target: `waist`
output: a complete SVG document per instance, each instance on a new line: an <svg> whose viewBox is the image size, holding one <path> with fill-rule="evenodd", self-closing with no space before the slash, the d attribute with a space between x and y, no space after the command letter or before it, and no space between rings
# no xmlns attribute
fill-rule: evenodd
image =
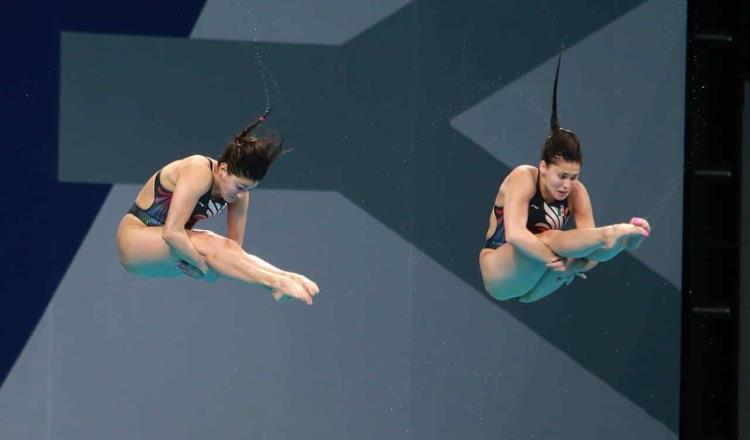
<svg viewBox="0 0 750 440"><path fill-rule="evenodd" d="M154 217L144 210L139 207L134 203L128 211L128 213L132 214L140 220L145 225L150 227L153 226L163 226L164 222Z"/></svg>

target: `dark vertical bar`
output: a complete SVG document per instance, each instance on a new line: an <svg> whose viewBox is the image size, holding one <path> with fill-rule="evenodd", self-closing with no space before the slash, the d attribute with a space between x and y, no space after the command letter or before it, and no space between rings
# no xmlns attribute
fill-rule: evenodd
<svg viewBox="0 0 750 440"><path fill-rule="evenodd" d="M740 27L742 31L741 46L744 86L743 118L742 127L742 158L743 170L741 191L742 195L742 207L741 252L740 267L743 268L741 278L739 326L740 331L739 338L738 413L738 439L743 440L750 440L750 269L750 214L750 48L750 2L743 2Z"/></svg>
<svg viewBox="0 0 750 440"><path fill-rule="evenodd" d="M740 322L739 343L739 375L738 379L739 391L738 414L739 440L750 440L750 269L750 217L750 109L747 105L750 101L750 68L745 73L745 100L743 122L743 145L742 162L743 166L742 187L742 210L741 251L740 266L745 269L741 271L740 313L739 318ZM747 61L747 51L744 57Z"/></svg>
<svg viewBox="0 0 750 440"><path fill-rule="evenodd" d="M742 86L741 42L745 35L741 25L741 2L737 0L718 2L707 0L688 0L687 49L685 183L684 214L681 405L680 439L737 440L738 327L739 323L741 195L740 190L742 174L741 126Z"/></svg>

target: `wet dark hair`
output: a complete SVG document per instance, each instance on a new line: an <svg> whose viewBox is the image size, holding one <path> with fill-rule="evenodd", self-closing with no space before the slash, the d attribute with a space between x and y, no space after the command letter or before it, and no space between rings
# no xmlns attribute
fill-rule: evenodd
<svg viewBox="0 0 750 440"><path fill-rule="evenodd" d="M263 179L270 165L282 154L286 152L283 148L283 141L275 135L261 136L250 136L251 132L270 115L270 109L236 134L226 147L224 152L219 159L219 163L226 163L228 172L233 175L252 180L259 181Z"/></svg>
<svg viewBox="0 0 750 440"><path fill-rule="evenodd" d="M557 115L557 90L561 57L560 53L554 83L553 94L551 124L551 133L544 143L541 159L545 161L548 165L555 163L557 159L562 159L566 161L582 163L582 153L579 140L576 134L571 131L559 126Z"/></svg>

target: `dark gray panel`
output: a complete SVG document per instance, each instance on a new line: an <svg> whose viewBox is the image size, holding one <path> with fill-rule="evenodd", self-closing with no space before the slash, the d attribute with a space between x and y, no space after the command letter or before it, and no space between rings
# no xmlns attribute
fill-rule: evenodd
<svg viewBox="0 0 750 440"><path fill-rule="evenodd" d="M191 34L191 38L206 39L275 42L309 44L342 44L413 0L317 0L313 2L303 2L296 0L277 0L272 2L257 0L208 0L205 5Z"/></svg>
<svg viewBox="0 0 750 440"><path fill-rule="evenodd" d="M549 437L588 439L674 439L674 433L503 310L491 306L465 283L337 194L259 190L252 205L247 246L265 258L311 275L324 289L313 308L294 303L274 304L262 289L226 281L211 285L187 279L158 280L133 277L118 266L112 242L115 226L138 187L115 186L43 319L0 393L0 437L21 439L53 438L289 438L300 437L346 439ZM300 214L318 210L323 211L297 229ZM202 224L221 231L224 217ZM290 240L299 246L279 245ZM588 417L598 422L581 424Z"/></svg>
<svg viewBox="0 0 750 440"><path fill-rule="evenodd" d="M228 281L208 284L190 279L146 279L128 274L120 267L114 247L114 233L125 208L131 203L138 188L126 185L114 187L22 357L22 369L12 372L1 392L0 438L47 438L14 436L34 430L26 425L31 422L60 439L167 439L246 438L407 439L408 429L411 277L407 266L413 248L337 194L262 191L255 193L246 244L253 252L281 266L311 275L323 289L313 308L299 303L275 303L267 290ZM206 225L223 232L222 217ZM304 218L304 213L321 210L315 217ZM33 378L30 388L22 385L24 378ZM303 217L307 227L297 228Z"/></svg>
<svg viewBox="0 0 750 440"><path fill-rule="evenodd" d="M473 292L472 288L445 271L434 270L435 263L420 254L414 261L415 288L412 339L413 347L411 409L415 439L497 439L529 438L548 439L676 439L676 434L661 422L653 418L610 386L582 368L572 359L501 309L493 306ZM615 347L603 341L589 351L616 356L624 362L618 373L645 386L653 386L640 376L649 372L633 368L638 359L632 347ZM588 317L584 314L570 313L550 325L563 332L567 327L587 324Z"/></svg>
<svg viewBox="0 0 750 440"><path fill-rule="evenodd" d="M561 124L579 134L582 141L584 161L581 178L589 190L597 223L604 224L628 221L632 216L647 217L655 232L634 255L677 288L681 286L682 194L684 123L685 31L686 10L671 0L651 0L624 15L565 51L562 61L558 105ZM552 81L558 57L553 57L455 118L451 124L509 167L524 163L537 164L551 110Z"/></svg>
<svg viewBox="0 0 750 440"><path fill-rule="evenodd" d="M491 197L507 167L449 127L449 119L556 54L560 41L573 44L639 4L637 0L614 5L580 1L572 4L457 2L419 2L408 6L340 49L269 45L249 46L237 43L196 42L66 34L63 49L63 98L61 102L61 178L69 181L140 182L163 163L190 152L219 152L222 143L270 98L276 108L273 122L297 149L272 170L265 187L337 190L480 292L476 255L483 236ZM677 290L632 257L623 256L592 273L593 278L534 306L498 305L658 419L675 430L678 366L679 298ZM560 319L572 313L581 318L572 323ZM252 57L257 46L261 49L262 64ZM263 65L273 74L272 82L263 72ZM96 59L104 73L92 67Z"/></svg>

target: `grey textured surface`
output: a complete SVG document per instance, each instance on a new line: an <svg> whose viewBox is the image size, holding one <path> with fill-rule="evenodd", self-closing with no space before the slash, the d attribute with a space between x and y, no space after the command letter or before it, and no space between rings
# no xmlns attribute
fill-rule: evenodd
<svg viewBox="0 0 750 440"><path fill-rule="evenodd" d="M272 2L257 0L207 0L191 34L192 39L226 40L310 44L339 45L344 43L412 1L413 0L319 0L308 2L293 0L276 0Z"/></svg>
<svg viewBox="0 0 750 440"><path fill-rule="evenodd" d="M32 338L0 392L0 437L5 439L258 438L396 439L513 437L599 439L676 439L670 430L501 309L491 307L467 285L336 193L259 191L255 194L248 231L248 247L263 257L310 275L321 284L322 293L312 308L298 303L275 304L265 290L227 281L210 285L189 279L144 279L127 274L117 263L112 233L138 188L129 184L114 187ZM318 212L305 220L305 230L299 228L301 213ZM207 224L221 232L223 216Z"/></svg>
<svg viewBox="0 0 750 440"><path fill-rule="evenodd" d="M323 287L321 295L312 308L299 303L275 303L265 289L224 280L212 285L190 279L146 279L127 274L119 265L114 246L114 230L138 188L127 185L114 187L36 331L0 393L0 438L44 438L45 429L56 439L106 438L115 439L295 438L363 439L408 438L411 275L408 266L412 247L335 193L258 192L249 223L247 247L276 264L311 276ZM221 232L223 216L210 223Z"/></svg>
<svg viewBox="0 0 750 440"><path fill-rule="evenodd" d="M584 163L581 179L588 186L598 224L626 223L633 216L648 217L656 233L636 252L635 256L679 289L681 284L682 198L682 180L684 132L684 112L674 110L684 108L684 60L686 10L684 4L670 0L652 0L629 12L565 51L562 62L558 101L559 118L562 125L578 133L582 141ZM509 167L524 163L538 164L538 152L544 140L539 128L549 124L552 85L557 57L553 57L453 119L451 124ZM534 154L530 154L529 146L536 146Z"/></svg>
<svg viewBox="0 0 750 440"><path fill-rule="evenodd" d="M618 207L603 199L620 192L619 181L639 189L639 178L648 183L649 216L657 219L655 235L670 237L679 225L666 222L681 204L680 186L661 186L666 176L681 173L681 164L670 162L655 170L631 157L642 150L634 136L648 138L654 164L681 149L670 118L685 112L673 94L684 75L669 78L683 63L685 1L566 2L497 2L452 0L442 2L414 1L337 48L310 44L273 44L186 40L65 33L62 41L60 141L60 179L75 182L140 183L166 162L191 153L219 154L223 142L269 102L275 107L272 123L296 150L273 168L263 188L333 191L413 247L413 251L445 270L424 276L455 277L471 288L440 289L430 297L457 296L483 305L473 325L495 333L496 314L507 314L527 329L518 344L535 344L532 334L562 353L581 371L565 367L561 385L590 374L672 431L676 431L679 384L679 291L666 267L674 268L680 252L673 241L620 257L597 268L587 282L579 282L536 304L494 303L483 296L475 257L484 235L493 194L512 164L502 161L482 137L514 129L523 132L527 162L534 161L546 132L551 74L541 73L563 43L569 48L564 61L560 108L562 122L579 133L586 149L586 178L601 222L638 212L646 203L625 198ZM464 341L462 303L431 301L429 297L414 302L407 319L414 332L408 361L471 362L492 351L488 339ZM463 403L438 388L434 400L418 397L412 381L413 429L421 435L453 432L443 411L454 411ZM465 132L469 138L456 131L496 95L509 92L521 118L484 120ZM551 390L548 398L563 404L556 407L540 403L541 391L528 388L529 404L512 408L517 411L547 408L546 421L563 426L580 416L564 397ZM633 413L622 408L585 421L607 433L627 422L644 432L657 432L649 418L631 419ZM504 418L503 433L522 436L552 428L519 416L522 426ZM452 335L467 345L465 353L440 352L428 338ZM267 252L285 262L299 242L295 235L285 235ZM613 150L599 144L604 128L611 128L629 149ZM316 208L300 216L288 232L311 232L306 219L322 215ZM662 70L626 62L652 56L663 50ZM657 94L645 95L634 79L623 80L620 69L631 69ZM467 417L455 413L456 430L472 433ZM601 78L621 81L622 94L612 93ZM439 386L437 369L424 375L425 384ZM512 393L505 383L493 382L506 400ZM641 173L635 183L629 180L635 164ZM532 379L555 389L552 378ZM526 369L538 368L529 357L523 357ZM455 377L474 374L456 366ZM503 406L491 399L484 410ZM658 253L662 267L648 262ZM417 257L404 265L416 271ZM324 241L326 234L304 238ZM265 234L263 225L249 232ZM483 425L493 434L498 425ZM658 16L671 8L674 16ZM585 78L570 78L578 70Z"/></svg>

